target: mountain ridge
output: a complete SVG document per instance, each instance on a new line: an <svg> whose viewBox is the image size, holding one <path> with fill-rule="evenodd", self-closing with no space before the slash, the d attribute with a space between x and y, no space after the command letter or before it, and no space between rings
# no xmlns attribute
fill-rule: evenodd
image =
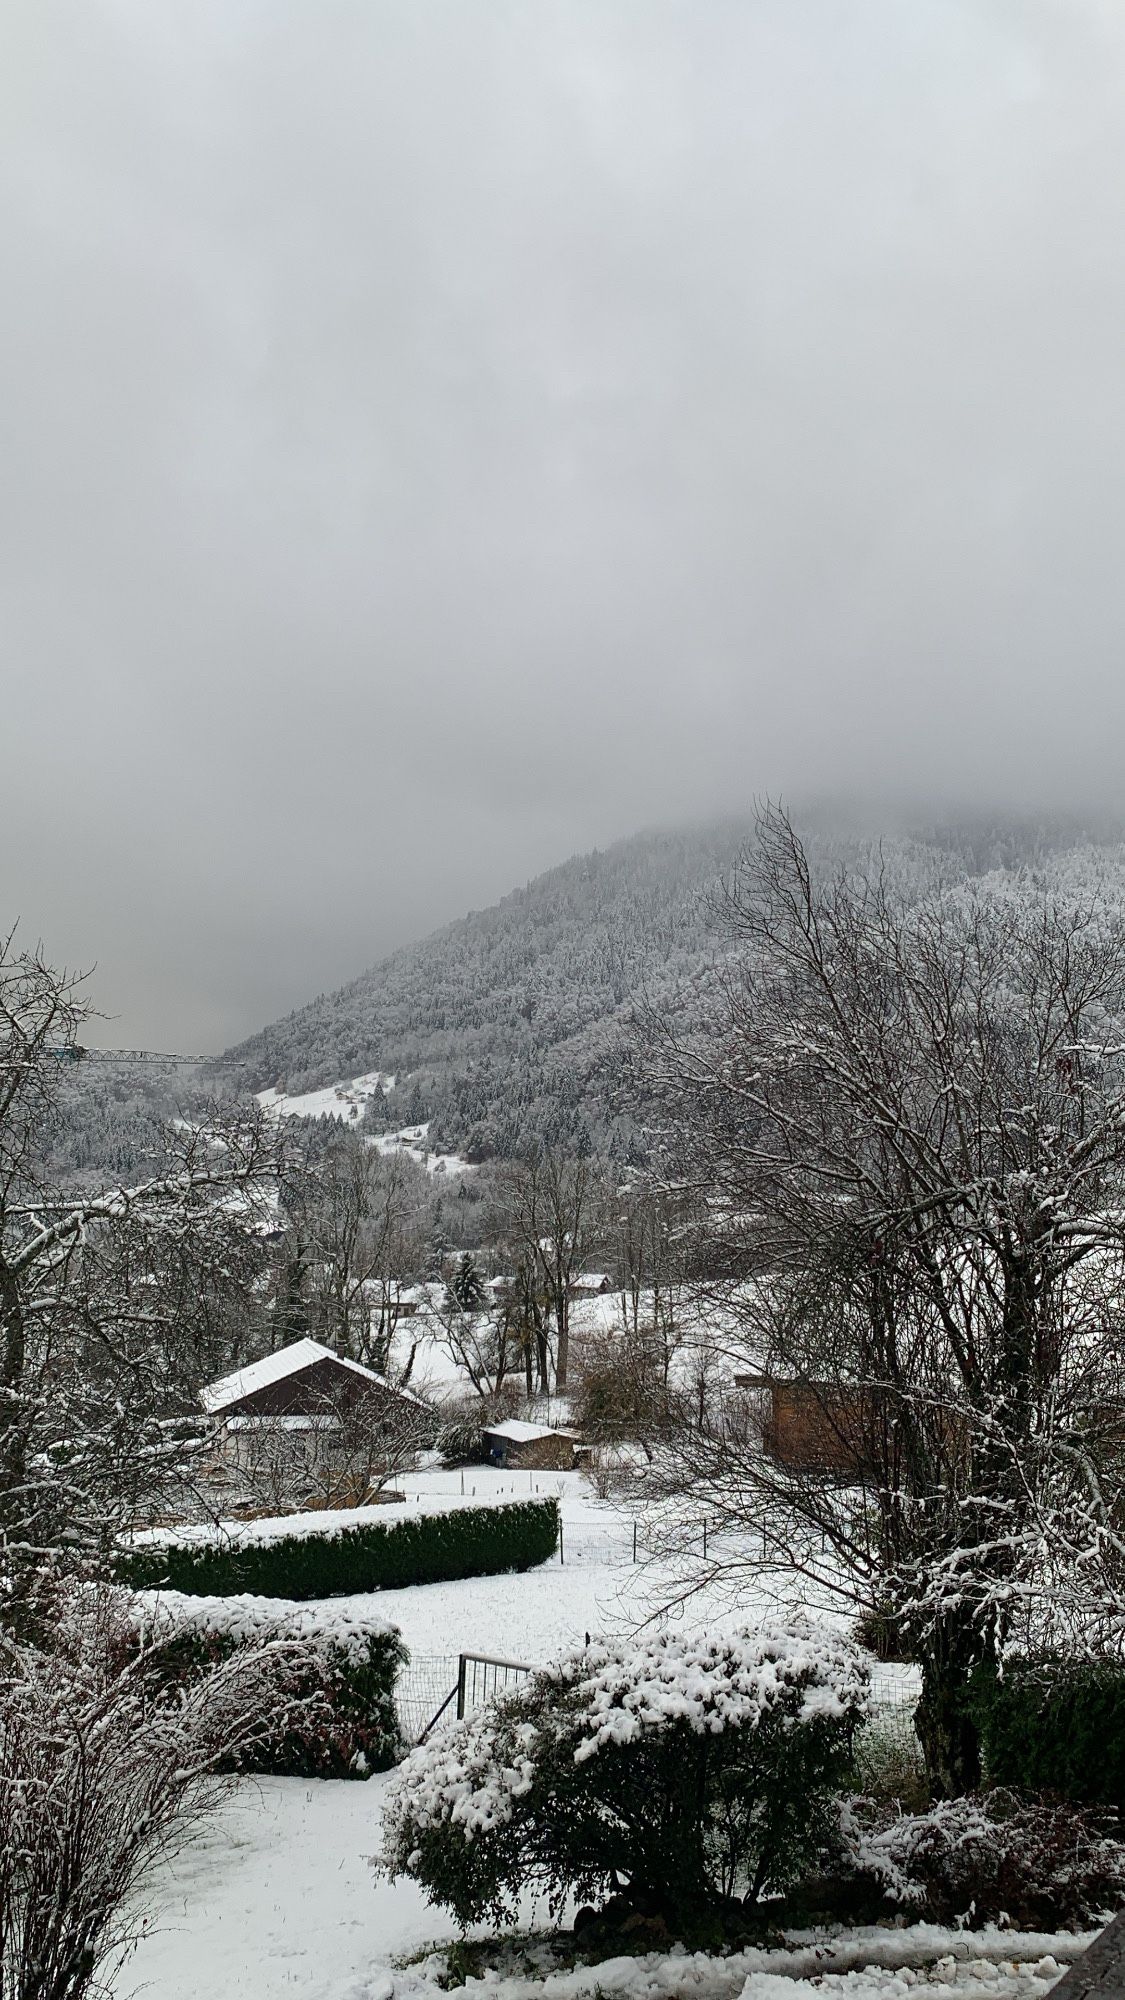
<svg viewBox="0 0 1125 2000"><path fill-rule="evenodd" d="M636 1114L615 1089L619 1057L639 999L670 998L701 977L724 945L709 892L733 869L754 829L749 813L676 828L651 828L555 865L484 909L466 913L238 1043L225 1053L244 1087L280 1086L290 1096L376 1070L395 1073L395 1089L366 1109L368 1129L393 1129L429 1119L433 1144L481 1160L541 1143L632 1158L641 1150ZM967 874L1029 866L1061 851L1120 840L1120 825L979 816L918 829L900 825L881 837L903 867ZM802 815L814 860L831 863L871 852L880 831L849 814Z"/></svg>
<svg viewBox="0 0 1125 2000"><path fill-rule="evenodd" d="M398 1083L384 1113L389 1124L431 1119L435 1141L468 1149L471 1158L508 1153L535 1139L562 1145L630 1150L634 1121L606 1101L605 1064L644 984L654 977L671 984L695 970L718 936L705 896L735 863L753 827L749 817L732 817L687 828L645 830L622 841L572 857L524 883L484 910L469 912L227 1050L250 1088L281 1084L291 1095L377 1068L395 1073Z"/></svg>

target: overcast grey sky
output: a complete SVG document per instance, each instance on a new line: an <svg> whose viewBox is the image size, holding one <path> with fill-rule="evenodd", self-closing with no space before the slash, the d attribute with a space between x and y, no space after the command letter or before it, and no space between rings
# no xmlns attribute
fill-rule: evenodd
<svg viewBox="0 0 1125 2000"><path fill-rule="evenodd" d="M121 1018L101 1039L215 1048L567 854L656 821L744 805L755 790L1112 805L1119 797L1125 722L1125 7L1115 0L181 0L7 0L0 14L0 572L4 689L0 907L61 961L99 961L96 997Z"/></svg>

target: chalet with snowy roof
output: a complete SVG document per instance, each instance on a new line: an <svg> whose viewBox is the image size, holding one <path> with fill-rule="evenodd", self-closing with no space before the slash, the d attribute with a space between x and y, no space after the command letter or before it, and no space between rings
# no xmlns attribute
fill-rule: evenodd
<svg viewBox="0 0 1125 2000"><path fill-rule="evenodd" d="M573 1277L568 1288L569 1295L575 1297L584 1297L602 1295L614 1290L613 1279L609 1274L596 1272L580 1272Z"/></svg>
<svg viewBox="0 0 1125 2000"><path fill-rule="evenodd" d="M514 1419L500 1422L483 1429L482 1442L488 1461L504 1469L573 1470L577 1462L576 1450L577 1442L573 1434L531 1422Z"/></svg>
<svg viewBox="0 0 1125 2000"><path fill-rule="evenodd" d="M375 1409L391 1402L421 1403L419 1398L390 1384L383 1376L306 1337L206 1386L201 1392L203 1411L226 1422L241 1417L317 1417L330 1405L368 1403Z"/></svg>
<svg viewBox="0 0 1125 2000"><path fill-rule="evenodd" d="M362 1463L364 1434L374 1439L394 1423L417 1434L418 1449L431 1442L437 1421L427 1402L307 1336L206 1386L199 1395L204 1411L215 1423L219 1473L254 1475L276 1467L279 1479L289 1466L296 1484L313 1466L346 1456L352 1463Z"/></svg>

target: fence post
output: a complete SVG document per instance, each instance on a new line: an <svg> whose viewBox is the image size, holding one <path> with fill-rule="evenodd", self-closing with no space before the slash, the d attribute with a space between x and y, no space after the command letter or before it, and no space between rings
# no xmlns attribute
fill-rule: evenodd
<svg viewBox="0 0 1125 2000"><path fill-rule="evenodd" d="M460 1721L465 1718L466 1693L467 1657L462 1652L459 1656L457 1694L457 1716Z"/></svg>
<svg viewBox="0 0 1125 2000"><path fill-rule="evenodd" d="M564 1565L565 1560L564 1549L564 1525L560 1518L559 1529L559 1544L560 1566Z"/></svg>
<svg viewBox="0 0 1125 2000"><path fill-rule="evenodd" d="M707 1556L707 1525L706 1518L704 1518L703 1525L703 1558L706 1562Z"/></svg>
<svg viewBox="0 0 1125 2000"><path fill-rule="evenodd" d="M632 1560L635 1565L637 1561L637 1524L634 1520L633 1527L633 1541Z"/></svg>

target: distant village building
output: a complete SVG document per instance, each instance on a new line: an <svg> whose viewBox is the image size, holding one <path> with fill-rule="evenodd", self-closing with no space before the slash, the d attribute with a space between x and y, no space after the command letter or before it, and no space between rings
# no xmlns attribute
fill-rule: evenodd
<svg viewBox="0 0 1125 2000"><path fill-rule="evenodd" d="M379 1374L306 1337L207 1385L200 1393L201 1406L214 1423L220 1470L251 1473L263 1462L277 1463L279 1442L287 1435L305 1434L304 1460L312 1454L327 1461L344 1449L354 1458L357 1438L367 1431L373 1436L393 1420L408 1421L422 1443L428 1426L435 1431L437 1420L424 1400L394 1386Z"/></svg>
<svg viewBox="0 0 1125 2000"><path fill-rule="evenodd" d="M570 1282L568 1289L569 1295L576 1297L600 1295L606 1294L614 1289L613 1278L607 1273L584 1272L575 1275Z"/></svg>
<svg viewBox="0 0 1125 2000"><path fill-rule="evenodd" d="M872 1460L871 1422L876 1413L871 1393L846 1384L805 1379L779 1379L758 1371L736 1374L735 1385L757 1401L761 1415L763 1443L768 1454L787 1471L861 1482L870 1471Z"/></svg>
<svg viewBox="0 0 1125 2000"><path fill-rule="evenodd" d="M485 1428L482 1433L482 1442L489 1462L505 1469L573 1470L577 1462L577 1441L572 1434L513 1418Z"/></svg>

